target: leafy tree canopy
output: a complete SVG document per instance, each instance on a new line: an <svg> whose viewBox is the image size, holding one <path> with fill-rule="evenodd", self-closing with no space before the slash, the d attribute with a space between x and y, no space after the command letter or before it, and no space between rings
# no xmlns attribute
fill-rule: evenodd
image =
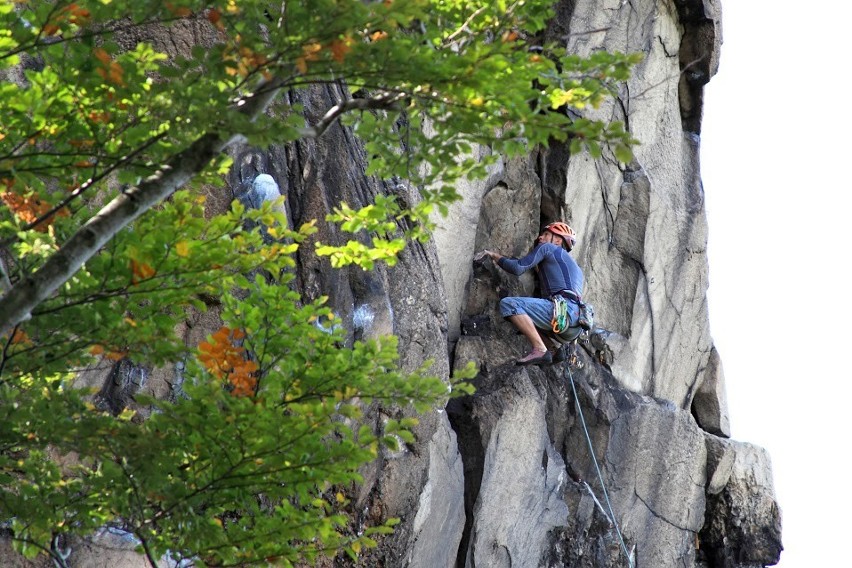
<svg viewBox="0 0 852 568"><path fill-rule="evenodd" d="M571 138L573 149L601 153L601 144L609 144L621 159L629 160L631 139L620 123L602 123L551 110L598 105L627 74L637 56L600 52L583 59L535 39L550 15L550 0L480 2L464 0L321 0L290 2L184 0L128 4L103 0L84 2L0 2L0 64L8 70L23 63L22 80L0 82L3 123L0 132L0 186L8 211L0 228L1 243L16 243L31 229L45 229L56 216L72 215L78 228L96 212L95 204L111 203L75 240L61 234L61 252L53 262L5 269L13 291L0 300L0 328L5 332L25 318L122 227L191 179L214 179L223 151L237 136L259 146L319 135L344 113L372 156L369 174L409 179L423 189L424 200L412 210L381 212L414 217L423 227L429 211L457 198L451 183L460 176L483 174L486 161L462 158L475 142L490 145L496 153L517 154L532 145ZM330 82L344 82L354 94L311 124L294 104L273 120L256 120L276 94ZM210 38L208 44L185 49L168 60L150 42L162 28ZM341 212L339 218L370 229L386 228L386 216ZM106 180L115 180L127 189L114 201ZM401 132L399 117L404 113L407 126Z"/></svg>
<svg viewBox="0 0 852 568"><path fill-rule="evenodd" d="M288 288L294 253L314 225L291 228L271 204L249 212L237 204L226 214L206 219L199 184L221 184L229 146L237 139L259 147L321 136L336 120L344 120L365 144L371 162L366 175L407 180L421 189L423 200L408 208L386 197L358 211L344 204L330 217L348 231L373 235L372 245L319 243L317 250L338 266L392 260L405 240L428 236L428 215L458 198L452 183L463 176L482 176L489 162L466 157L475 143L490 146L496 154L514 155L554 140L570 140L572 150L600 155L605 146L624 162L634 141L621 124L582 119L583 107L599 105L628 74L636 55L597 53L583 59L539 40L553 0L319 0L271 3L254 0L179 0L159 2L0 0L0 424L0 510L21 550L31 555L43 550L62 563L60 535L89 533L111 523L134 533L152 562L166 553L218 566L267 561L293 562L344 547L351 555L372 542L369 535L347 535L342 512L347 496L328 493L333 486L358 480L357 468L375 455L379 444L410 440L411 421L392 422L378 435L356 426L363 404L372 400L426 408L447 396L447 385L422 371L407 376L396 371L394 339L345 346L329 309L320 302L306 304ZM143 364L180 367L189 397L172 402L141 400L156 410L146 421L101 412L72 384L75 371L93 363L130 357ZM208 310L211 298L220 299L223 325L209 340L189 347L174 331L188 310ZM329 82L347 86L349 95L313 121L282 95ZM199 42L191 46L162 40L190 36ZM73 455L72 464L47 458Z"/></svg>

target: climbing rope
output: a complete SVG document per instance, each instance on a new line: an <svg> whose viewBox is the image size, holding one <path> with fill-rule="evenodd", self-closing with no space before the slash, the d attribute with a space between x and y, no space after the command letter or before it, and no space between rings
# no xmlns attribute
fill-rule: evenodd
<svg viewBox="0 0 852 568"><path fill-rule="evenodd" d="M570 367L570 363L566 362L565 367L571 386L578 415L580 419L590 452L591 458L593 462L603 491L603 495L609 512L609 518L615 528L621 547L624 553L630 568L634 568L632 556L628 551L626 546L613 510L611 505L600 468L596 459L594 449L586 424L571 371ZM593 499L597 502L597 499L586 482L586 486L592 494Z"/></svg>

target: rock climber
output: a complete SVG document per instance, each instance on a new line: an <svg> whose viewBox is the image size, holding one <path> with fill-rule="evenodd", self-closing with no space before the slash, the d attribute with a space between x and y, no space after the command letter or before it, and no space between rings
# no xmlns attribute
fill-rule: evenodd
<svg viewBox="0 0 852 568"><path fill-rule="evenodd" d="M548 350L545 338L553 343L552 321L554 304L552 298L557 295L565 297L568 301L567 305L571 326L575 326L579 316L579 298L583 291L584 275L576 261L568 254L575 245L576 236L572 228L563 222L557 221L544 226L532 251L521 259L508 258L490 250L484 250L474 256L474 261L488 257L502 269L517 276L535 267L537 271L542 298L520 297L506 297L500 300L500 314L518 329L530 343L531 352L515 362L519 365L541 365L564 360L564 351L555 346L553 351Z"/></svg>

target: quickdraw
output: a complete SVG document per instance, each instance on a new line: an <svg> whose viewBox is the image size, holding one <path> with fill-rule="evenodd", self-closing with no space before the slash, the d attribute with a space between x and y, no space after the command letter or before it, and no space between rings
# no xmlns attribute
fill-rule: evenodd
<svg viewBox="0 0 852 568"><path fill-rule="evenodd" d="M560 295L556 295L552 297L553 304L552 327L553 332L557 334L562 334L570 326L570 317L568 311L568 300L564 297Z"/></svg>
<svg viewBox="0 0 852 568"><path fill-rule="evenodd" d="M583 302L581 296L572 290L563 290L552 296L551 300L554 304L554 309L552 319L552 328L555 333L559 334L564 332L570 324L570 317L567 312L567 304L568 300L575 300L579 308L578 319L574 326L590 331L594 328L594 319L595 317L594 308L591 304Z"/></svg>

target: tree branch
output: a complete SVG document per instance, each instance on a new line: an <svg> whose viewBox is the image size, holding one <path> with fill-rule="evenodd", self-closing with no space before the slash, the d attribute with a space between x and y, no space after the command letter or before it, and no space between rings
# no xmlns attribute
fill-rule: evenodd
<svg viewBox="0 0 852 568"><path fill-rule="evenodd" d="M0 293L5 293L10 290L12 286L5 263L1 257L0 260Z"/></svg>
<svg viewBox="0 0 852 568"><path fill-rule="evenodd" d="M486 6L483 6L478 9L474 11L462 25L454 32L444 40L444 44L447 45L451 43L465 30L467 30L470 23L480 14L486 9Z"/></svg>
<svg viewBox="0 0 852 568"><path fill-rule="evenodd" d="M388 93L379 97L364 99L352 99L345 101L330 108L319 122L315 126L302 129L300 134L306 138L317 138L323 134L339 117L348 112L356 110L387 109L404 96L400 93Z"/></svg>
<svg viewBox="0 0 852 568"><path fill-rule="evenodd" d="M213 159L235 141L239 137L226 133L210 132L203 135L136 187L131 188L111 201L73 235L35 272L17 282L0 299L0 335L6 334L16 325L30 318L31 311L43 301L49 297L119 232L151 208L168 197L206 167ZM238 110L255 119L262 113L284 84L280 79L274 78L261 84L252 96L241 99L237 104Z"/></svg>

